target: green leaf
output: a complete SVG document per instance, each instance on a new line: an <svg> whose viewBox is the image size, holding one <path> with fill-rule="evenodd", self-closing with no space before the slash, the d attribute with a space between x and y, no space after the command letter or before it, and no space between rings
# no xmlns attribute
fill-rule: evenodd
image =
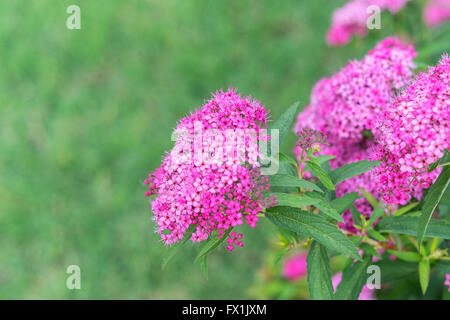
<svg viewBox="0 0 450 320"><path fill-rule="evenodd" d="M361 217L362 213L353 205L351 205L350 210L351 210L351 214L354 222L357 226L362 226L362 222Z"/></svg>
<svg viewBox="0 0 450 320"><path fill-rule="evenodd" d="M339 214L341 214L350 208L350 207L359 196L357 192L351 192L353 193L348 193L343 196L343 197L332 200L330 204Z"/></svg>
<svg viewBox="0 0 450 320"><path fill-rule="evenodd" d="M436 181L431 187L426 196L421 210L422 214L419 221L417 229L417 239L420 246L430 221L431 217L447 187L448 187L450 180L450 166L446 166L442 171Z"/></svg>
<svg viewBox="0 0 450 320"><path fill-rule="evenodd" d="M364 244L360 245L360 249L362 249L366 254L375 256L380 259L381 259L381 257L375 249L370 245L366 243L362 243Z"/></svg>
<svg viewBox="0 0 450 320"><path fill-rule="evenodd" d="M279 145L281 148L281 146L286 135L290 130L298 108L299 102L296 102L283 113L275 122L270 125L270 129L278 129L279 131ZM269 133L270 135L270 130Z"/></svg>
<svg viewBox="0 0 450 320"><path fill-rule="evenodd" d="M400 216L408 212L414 208L419 204L419 202L416 202L409 204L397 210L394 214L394 216Z"/></svg>
<svg viewBox="0 0 450 320"><path fill-rule="evenodd" d="M291 157L281 152L279 152L279 157L280 161L284 161L291 164L295 166L297 166L297 161Z"/></svg>
<svg viewBox="0 0 450 320"><path fill-rule="evenodd" d="M430 264L428 260L426 259L424 259L420 261L419 266L419 278L422 291L422 292L424 295L426 291L429 283L430 269Z"/></svg>
<svg viewBox="0 0 450 320"><path fill-rule="evenodd" d="M422 258L421 257L417 252L406 251L388 250L387 249L388 253L389 253L404 261L411 262L417 262L421 261Z"/></svg>
<svg viewBox="0 0 450 320"><path fill-rule="evenodd" d="M336 169L332 172L331 177L335 185L341 182L350 178L372 170L373 168L381 163L380 161L373 161L363 160L361 161L355 162L347 164L341 167Z"/></svg>
<svg viewBox="0 0 450 320"><path fill-rule="evenodd" d="M298 234L290 230L280 227L278 228L279 234L287 243L295 243L297 240L298 242Z"/></svg>
<svg viewBox="0 0 450 320"><path fill-rule="evenodd" d="M322 189L321 189L316 185L313 183L306 180L300 179L296 177L290 175L280 174L275 174L277 175L270 176L270 186L273 187L271 186L277 187L275 186L284 187L300 187L317 191L323 193Z"/></svg>
<svg viewBox="0 0 450 320"><path fill-rule="evenodd" d="M384 212L385 206L380 203L373 211L369 219L369 221L368 225L371 226L375 223L377 219L381 217Z"/></svg>
<svg viewBox="0 0 450 320"><path fill-rule="evenodd" d="M323 170L317 162L309 161L304 162L308 164L309 170L310 168L312 174L318 178L327 189L331 190L335 190L335 188L331 179L324 169Z"/></svg>
<svg viewBox="0 0 450 320"><path fill-rule="evenodd" d="M360 260L361 258L355 245L334 225L328 222L323 218L319 216L296 208L280 206L267 209L265 215L274 224L290 230L302 235L310 236L322 244L329 248L337 251L341 253L349 255L353 258Z"/></svg>
<svg viewBox="0 0 450 320"><path fill-rule="evenodd" d="M199 259L200 266L203 276L207 279L208 279L208 275L207 258L209 256L205 255Z"/></svg>
<svg viewBox="0 0 450 320"><path fill-rule="evenodd" d="M402 234L411 235L415 236L417 232L417 228L419 221L420 217L408 216L395 217L395 216L384 217L376 226L376 229L380 232L389 232ZM450 219L443 219L439 220L431 219L425 234L426 237L436 237L446 239L450 239Z"/></svg>
<svg viewBox="0 0 450 320"><path fill-rule="evenodd" d="M362 261L356 263L348 269L343 273L342 280L338 286L336 292L335 298L338 300L357 300L367 280L367 268L371 261L371 256L368 256Z"/></svg>
<svg viewBox="0 0 450 320"><path fill-rule="evenodd" d="M224 235L223 234L221 238L217 238L217 236L213 235L211 235L211 237L201 243L199 252L195 260L200 262L202 257L206 256L216 248L226 239L226 236ZM231 228L228 230L230 231L233 229Z"/></svg>
<svg viewBox="0 0 450 320"><path fill-rule="evenodd" d="M332 287L331 276L330 263L326 248L320 244L318 242L314 241L311 246L307 259L308 279L308 283L310 295L310 298L314 300L332 300L334 296L333 285Z"/></svg>
<svg viewBox="0 0 450 320"><path fill-rule="evenodd" d="M324 163L328 161L336 158L335 156L327 155L317 155L316 157L318 161L320 164Z"/></svg>
<svg viewBox="0 0 450 320"><path fill-rule="evenodd" d="M374 239L380 241L384 241L387 239L378 232L372 229L369 229L368 231L368 235L372 237Z"/></svg>
<svg viewBox="0 0 450 320"><path fill-rule="evenodd" d="M319 201L319 199L315 199L307 196L302 196L298 194L291 194L276 192L273 193L273 195L276 196L277 200L279 206L285 206L296 207L300 208L305 206L317 204Z"/></svg>
<svg viewBox="0 0 450 320"><path fill-rule="evenodd" d="M315 192L305 192L304 196L308 196L317 200L319 201L313 205L317 208L324 214L330 217L335 220L339 221L344 222L343 218L340 215L330 204L323 196Z"/></svg>
<svg viewBox="0 0 450 320"><path fill-rule="evenodd" d="M299 176L298 175L297 168L290 163L289 163L285 161L280 161L279 164L279 168L277 174L278 175L287 175L295 177Z"/></svg>
<svg viewBox="0 0 450 320"><path fill-rule="evenodd" d="M375 197L370 193L365 190L366 189L360 188L360 190L361 192L370 204L373 207L371 208L376 208L379 204Z"/></svg>
<svg viewBox="0 0 450 320"><path fill-rule="evenodd" d="M395 260L384 259L375 263L381 268L381 282L386 283L409 277L410 276L417 273L417 262L413 263L400 260Z"/></svg>
<svg viewBox="0 0 450 320"><path fill-rule="evenodd" d="M163 269L164 271L168 264L173 258L179 250L179 248L183 246L190 238L193 231L194 231L194 227L191 225L186 232L183 239L179 242L173 245L167 250L169 251L167 255L163 259L163 261L161 267L162 271Z"/></svg>

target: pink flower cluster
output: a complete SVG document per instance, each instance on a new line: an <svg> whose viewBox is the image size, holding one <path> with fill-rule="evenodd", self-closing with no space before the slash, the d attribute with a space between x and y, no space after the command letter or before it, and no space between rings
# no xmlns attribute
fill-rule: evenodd
<svg viewBox="0 0 450 320"><path fill-rule="evenodd" d="M430 27L434 27L439 25L448 20L450 20L450 0L429 0L424 10L423 14L423 18L426 25Z"/></svg>
<svg viewBox="0 0 450 320"><path fill-rule="evenodd" d="M446 274L446 278L444 284L446 286L448 286L448 290L450 293L450 274Z"/></svg>
<svg viewBox="0 0 450 320"><path fill-rule="evenodd" d="M329 143L337 143L343 141L352 141L356 143L362 141L364 137L364 131L375 129L375 115L383 111L394 95L396 89L401 88L411 80L414 66L413 59L416 55L413 47L394 38L385 38L360 61L352 61L341 70L330 78L322 78L313 89L310 104L298 117L296 131L308 127L322 132L327 138Z"/></svg>
<svg viewBox="0 0 450 320"><path fill-rule="evenodd" d="M427 72L420 73L413 84L406 88L392 104L380 114L377 129L383 133L378 136L379 148L374 157L383 162L381 166L375 170L380 179L381 191L384 195L384 200L389 203L405 204L412 196L420 199L423 189L428 188L432 182L436 179L440 172L439 168L427 173L430 165L440 159L444 155L443 151L450 148L450 59L445 55L437 66L429 68Z"/></svg>
<svg viewBox="0 0 450 320"><path fill-rule="evenodd" d="M398 89L408 83L413 77L413 59L416 55L413 47L392 38L387 38L381 42L360 61L353 61L330 78L325 78L319 81L313 89L309 106L298 116L295 132L308 127L319 131L327 137L328 146L321 150L321 154L333 155L337 158L330 162L332 170L345 164L369 158L375 145L375 139L379 133L376 126L376 116L384 111ZM381 199L376 180L371 172L344 181L336 186L336 196L340 197L349 192L358 192L361 187L373 194L376 198ZM371 214L372 208L366 199L358 199L355 203L356 208L367 217ZM350 210L344 213L345 223L340 223L340 227L352 232L358 232L353 226ZM301 152L301 149L296 147L295 152L298 156Z"/></svg>
<svg viewBox="0 0 450 320"><path fill-rule="evenodd" d="M284 264L282 269L282 273L283 277L287 279L292 281L300 279L304 277L307 273L307 255L306 253L302 253L288 259Z"/></svg>
<svg viewBox="0 0 450 320"><path fill-rule="evenodd" d="M380 10L388 10L392 13L396 13L402 9L403 7L409 0L351 0L342 7L337 9L333 14L331 26L326 37L327 43L332 46L344 45L350 42L352 35L355 34L362 37L367 34L367 29L366 24L369 17L372 12L367 12L368 7L373 5L378 6Z"/></svg>
<svg viewBox="0 0 450 320"><path fill-rule="evenodd" d="M156 198L151 203L152 209L157 226L157 232L166 244L173 244L184 237L191 226L192 231L191 240L199 242L207 239L212 232L218 231L218 237L227 236L228 250L233 250L234 245L242 246L242 235L230 231L231 228L241 225L245 222L253 228L258 220L257 214L266 206L273 205L276 199L264 199L263 192L269 189L268 177L261 175L258 160L254 152L258 150L257 142L263 138L267 142L268 136L261 130L267 125L267 114L265 109L259 102L248 97L244 98L231 89L225 92L219 90L202 107L180 121L174 132L181 134L173 149L165 158L162 165L143 182L149 186L145 196L156 194ZM224 161L208 161L211 153L226 154L230 156ZM241 137L242 130L250 130L255 134L243 136L245 151L242 150L243 145L235 142ZM214 135L202 134L198 135L198 126ZM245 154L244 162L239 155ZM207 157L198 157L199 152ZM236 135L229 134L237 131Z"/></svg>

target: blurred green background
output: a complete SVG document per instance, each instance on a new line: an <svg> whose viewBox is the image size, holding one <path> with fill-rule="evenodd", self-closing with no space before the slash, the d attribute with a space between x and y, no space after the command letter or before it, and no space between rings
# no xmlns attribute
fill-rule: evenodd
<svg viewBox="0 0 450 320"><path fill-rule="evenodd" d="M0 9L0 298L76 299L80 298L171 299L240 299L249 297L248 287L252 284L263 259L264 249L275 234L274 228L263 220L255 230L247 230L245 247L230 254L222 248L212 254L209 263L209 280L204 279L194 259L196 248L187 244L165 271L161 271L161 261L167 250L155 234L149 205L142 182L150 172L159 166L163 152L171 147L170 134L178 119L203 102L215 89L235 86L244 95L250 94L264 103L275 117L298 99L303 106L308 103L310 90L316 81L343 66L349 58L360 58L374 42L371 37L339 49L327 47L324 40L332 12L342 1L319 0L309 1L287 1L139 0L1 1ZM81 266L81 290L67 290L65 268L73 264ZM81 6L81 30L68 30L66 9L71 3ZM293 135L283 148L289 153L294 139Z"/></svg>

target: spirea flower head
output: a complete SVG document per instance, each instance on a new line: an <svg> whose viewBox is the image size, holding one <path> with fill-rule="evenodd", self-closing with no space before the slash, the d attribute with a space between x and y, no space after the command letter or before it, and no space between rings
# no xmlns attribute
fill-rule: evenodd
<svg viewBox="0 0 450 320"><path fill-rule="evenodd" d="M309 105L298 117L295 129L296 132L308 127L319 131L327 137L328 146L323 147L319 154L335 155L336 159L330 161L331 168L335 169L349 163L370 158L375 146L375 139L379 133L376 129L376 116L385 110L388 104L395 96L396 90L408 83L412 78L413 59L415 55L414 48L393 38L387 38L381 42L360 61L353 61L330 78L325 78L319 81L313 89ZM382 196L371 171L340 183L336 187L336 196L340 197L349 192L360 192L361 187L381 201ZM339 224L341 228L354 233L358 232L353 226L353 220L349 209L343 214L344 222ZM372 208L367 200L362 198L355 201L355 207L367 217L372 213ZM298 143L294 151L299 157L302 149Z"/></svg>
<svg viewBox="0 0 450 320"><path fill-rule="evenodd" d="M156 197L151 203L152 209L157 226L157 230L165 244L172 244L188 235L188 229L192 230L191 240L199 242L207 239L212 232L218 231L218 237L227 236L227 248L231 251L236 246L243 246L242 235L230 229L245 223L254 228L258 219L257 215L264 207L274 204L275 198L264 199L263 192L269 189L268 177L261 175L258 143L261 139L267 141L268 137L264 132L268 116L266 110L259 102L248 97L243 98L232 89L225 92L219 90L202 107L181 120L175 130L176 141L173 149L165 158L162 165L143 182L148 185L147 197L155 193Z"/></svg>
<svg viewBox="0 0 450 320"><path fill-rule="evenodd" d="M405 204L413 196L420 199L422 190L429 187L439 175L439 168L427 173L430 165L440 159L443 155L443 151L449 149L450 137L449 123L450 119L450 59L445 55L438 65L418 75L416 80L399 95L380 116L377 127L383 134L378 135L379 148L375 158L384 162L374 171L379 175L381 188L386 202L391 203Z"/></svg>
<svg viewBox="0 0 450 320"><path fill-rule="evenodd" d="M450 0L429 0L424 10L423 14L423 18L426 25L430 27L434 27L439 25L448 20L450 20Z"/></svg>
<svg viewBox="0 0 450 320"><path fill-rule="evenodd" d="M296 131L299 131L303 128L308 127L321 132L326 136L329 144L338 143L343 140L350 140L357 142L362 140L364 132L375 128L375 114L382 112L395 93L395 90L400 88L410 81L413 74L412 69L414 68L413 59L416 55L413 47L394 38L388 38L382 41L361 60L351 62L340 71L331 77L320 80L313 89L310 104L298 117Z"/></svg>
<svg viewBox="0 0 450 320"><path fill-rule="evenodd" d="M381 11L386 9L393 13L400 11L409 0L351 0L342 7L335 10L333 14L331 26L326 37L327 43L332 46L344 45L350 42L353 34L363 37L367 34L367 21L371 13L374 13L367 9L375 4Z"/></svg>

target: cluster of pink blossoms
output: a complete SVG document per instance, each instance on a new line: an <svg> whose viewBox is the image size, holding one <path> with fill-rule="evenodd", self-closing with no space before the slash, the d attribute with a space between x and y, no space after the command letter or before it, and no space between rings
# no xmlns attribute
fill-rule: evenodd
<svg viewBox="0 0 450 320"><path fill-rule="evenodd" d="M218 231L218 237L227 236L228 250L233 250L234 245L243 246L242 235L230 230L233 227L246 223L253 228L258 220L257 215L263 208L275 204L275 199L264 199L263 192L269 189L268 177L261 175L258 159L258 140L268 141L268 137L263 130L267 123L267 112L259 102L248 97L244 99L232 89L225 92L217 91L206 104L180 121L175 130L178 137L172 150L165 158L162 165L143 182L149 186L145 196L156 194L156 198L151 203L152 209L157 226L157 230L165 244L173 244L184 237L191 226L191 240L199 242L207 239L212 232Z"/></svg>
<svg viewBox="0 0 450 320"><path fill-rule="evenodd" d="M439 25L448 20L450 20L450 0L429 0L424 10L423 14L423 18L426 25L430 27L434 27Z"/></svg>
<svg viewBox="0 0 450 320"><path fill-rule="evenodd" d="M444 155L443 151L450 148L450 59L445 55L437 66L429 68L427 72L422 72L411 85L406 88L380 116L377 127L382 134L378 137L379 146L374 158L383 162L374 172L380 176L380 191L384 194L384 200L389 203L405 204L413 195L417 200L421 198L422 190L429 187L440 173L440 168L428 172L429 166L439 160Z"/></svg>
<svg viewBox="0 0 450 320"><path fill-rule="evenodd" d="M351 0L342 7L337 9L333 14L331 26L327 34L326 39L328 44L334 46L344 45L350 42L352 35L355 34L359 36L365 36L367 33L367 28L366 24L369 16L372 12L367 12L368 7L373 5L378 6L380 10L388 10L392 13L396 13L402 9L409 0Z"/></svg>
<svg viewBox="0 0 450 320"><path fill-rule="evenodd" d="M289 280L294 281L300 279L306 275L307 273L307 254L305 253L301 253L290 258L285 262L282 269L282 273L283 277Z"/></svg>
<svg viewBox="0 0 450 320"><path fill-rule="evenodd" d="M298 116L295 132L305 128L311 128L320 132L326 136L329 145L321 149L320 154L333 155L337 157L330 162L332 170L345 164L369 158L375 145L375 140L379 133L376 126L376 116L384 111L395 95L395 89L399 89L408 83L413 77L413 59L416 55L413 47L392 38L387 38L381 42L360 61L353 61L330 78L325 78L319 81L313 89L309 106ZM336 196L340 197L347 193L358 191L362 187L379 199L383 199L372 173L370 172L352 178L341 183L336 186ZM368 217L372 211L370 204L364 199L358 199L355 203L356 208ZM345 223L341 223L340 227L352 232L357 232L353 227L353 221L349 210L344 215ZM295 152L298 156L301 152L301 149L297 145Z"/></svg>
<svg viewBox="0 0 450 320"><path fill-rule="evenodd" d="M450 274L446 274L446 278L444 284L446 286L448 286L448 290L450 293Z"/></svg>
<svg viewBox="0 0 450 320"><path fill-rule="evenodd" d="M327 137L329 143L336 143L344 141L351 141L357 143L364 139L364 130L374 130L376 114L383 111L394 95L396 89L400 89L412 79L414 66L413 59L416 55L413 47L393 38L387 38L378 44L360 61L352 61L340 71L336 73L330 78L323 78L314 86L311 97L310 104L298 117L296 131L308 127L319 131Z"/></svg>

